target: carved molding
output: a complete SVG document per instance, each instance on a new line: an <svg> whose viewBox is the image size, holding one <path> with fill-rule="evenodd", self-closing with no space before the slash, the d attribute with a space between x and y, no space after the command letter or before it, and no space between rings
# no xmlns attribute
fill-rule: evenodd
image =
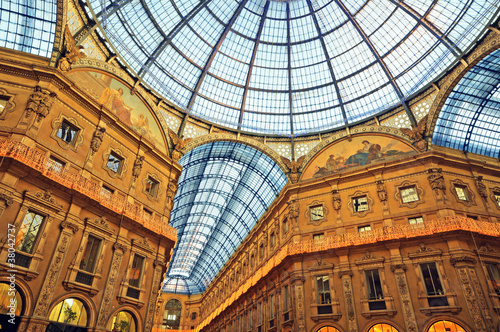
<svg viewBox="0 0 500 332"><path fill-rule="evenodd" d="M470 189L468 184L464 182L459 179L453 179L455 180L450 180L451 188L451 190L450 190L456 201L468 207L473 206L471 205L476 205L475 200L475 195ZM460 187L464 188L465 193L467 200L460 200L456 191L456 187Z"/></svg>
<svg viewBox="0 0 500 332"><path fill-rule="evenodd" d="M151 247L147 239L148 238L135 238L137 239L132 239L132 245L135 246L136 246L144 250L149 252L153 252L154 250L155 249Z"/></svg>
<svg viewBox="0 0 500 332"><path fill-rule="evenodd" d="M4 193L0 193L0 200L2 200L4 201L6 206L8 207L14 203L14 202L13 198L9 195Z"/></svg>
<svg viewBox="0 0 500 332"><path fill-rule="evenodd" d="M395 191L394 198L399 202L399 206L402 207L406 207L412 209L425 202L424 198L425 196L425 192L420 186L418 182L419 181L410 181L406 180L401 183L396 185L395 186ZM401 189L408 187L411 187L414 186L419 198L417 201L409 202L404 203L401 196Z"/></svg>
<svg viewBox="0 0 500 332"><path fill-rule="evenodd" d="M77 224L69 222L70 221L62 221L60 225L62 229L63 229L67 228L71 230L73 234L77 233L79 229L79 226Z"/></svg>
<svg viewBox="0 0 500 332"><path fill-rule="evenodd" d="M63 206L57 202L55 198L53 197L52 192L48 189L46 189L46 190L33 193L27 190L24 193L25 197L30 198L30 199L42 204L58 212L59 211L63 208Z"/></svg>
<svg viewBox="0 0 500 332"><path fill-rule="evenodd" d="M385 260L385 258L383 256L379 257L377 257L369 252L370 251L366 251L365 255L360 259L356 260L354 260L354 262L357 266L364 265L378 265L382 266L382 264Z"/></svg>
<svg viewBox="0 0 500 332"><path fill-rule="evenodd" d="M6 89L0 88L0 96L4 98L7 102L5 107L4 107L2 112L0 114L0 120L4 120L6 118L7 114L8 113L13 112L16 108L16 104L14 101L15 95L10 94Z"/></svg>
<svg viewBox="0 0 500 332"><path fill-rule="evenodd" d="M115 230L112 229L107 221L105 217L96 217L94 218L85 218L85 220L86 224L92 226L100 231L104 232L105 233L109 236L111 236L115 235Z"/></svg>
<svg viewBox="0 0 500 332"><path fill-rule="evenodd" d="M434 256L441 256L442 252L440 249L436 249L431 247L427 247L425 243L422 242L417 250L412 253L408 253L409 258L413 259L425 257Z"/></svg>

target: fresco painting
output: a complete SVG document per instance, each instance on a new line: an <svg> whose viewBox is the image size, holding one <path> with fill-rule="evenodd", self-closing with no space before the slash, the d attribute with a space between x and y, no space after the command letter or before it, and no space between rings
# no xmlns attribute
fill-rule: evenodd
<svg viewBox="0 0 500 332"><path fill-rule="evenodd" d="M163 135L155 119L150 111L138 96L131 94L129 88L117 80L107 75L90 71L78 71L67 74L77 85L88 93L105 107L117 115L119 119L140 135L141 135L158 147L165 146Z"/></svg>
<svg viewBox="0 0 500 332"><path fill-rule="evenodd" d="M302 179L316 178L344 171L348 169L391 160L411 155L416 153L412 146L395 139L383 136L375 136L361 136L353 137L350 142L346 139L331 145L325 149L308 164L307 168L303 172Z"/></svg>

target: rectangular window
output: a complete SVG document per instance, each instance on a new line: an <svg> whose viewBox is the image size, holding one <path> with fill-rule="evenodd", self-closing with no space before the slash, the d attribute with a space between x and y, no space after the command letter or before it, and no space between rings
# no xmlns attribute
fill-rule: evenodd
<svg viewBox="0 0 500 332"><path fill-rule="evenodd" d="M104 185L103 184L101 192L104 196L109 197L113 195L114 193L114 189L111 188Z"/></svg>
<svg viewBox="0 0 500 332"><path fill-rule="evenodd" d="M359 232L361 236L369 234L370 231L371 233L371 226L369 225L365 225L367 226L359 226L358 229L358 234Z"/></svg>
<svg viewBox="0 0 500 332"><path fill-rule="evenodd" d="M114 172L117 173L120 171L121 164L123 160L123 158L113 152L111 152L108 158L107 165L108 168Z"/></svg>
<svg viewBox="0 0 500 332"><path fill-rule="evenodd" d="M424 226L424 222L423 217L413 217L415 218L410 218L408 219L408 223L414 227L422 227Z"/></svg>
<svg viewBox="0 0 500 332"><path fill-rule="evenodd" d="M486 264L487 271L492 284L493 288L496 293L496 294L500 296L500 275L497 264Z"/></svg>
<svg viewBox="0 0 500 332"><path fill-rule="evenodd" d="M414 202L419 200L418 193L415 186L411 186L409 187L399 188L400 192L402 203L409 203Z"/></svg>
<svg viewBox="0 0 500 332"><path fill-rule="evenodd" d="M63 120L56 134L57 136L66 142L70 144L72 144L74 141L79 129L66 120Z"/></svg>
<svg viewBox="0 0 500 332"><path fill-rule="evenodd" d="M248 326L251 331L252 328L252 313L251 309L249 309L248 318Z"/></svg>
<svg viewBox="0 0 500 332"><path fill-rule="evenodd" d="M468 199L467 188L464 186L459 185L455 185L455 191L459 200L466 201L470 200Z"/></svg>
<svg viewBox="0 0 500 332"><path fill-rule="evenodd" d="M89 234L87 242L84 253L81 260L79 269L90 273L94 272L95 265L97 261L101 242L101 240Z"/></svg>
<svg viewBox="0 0 500 332"><path fill-rule="evenodd" d="M276 236L274 232L272 232L270 236L270 247L273 248L276 244Z"/></svg>
<svg viewBox="0 0 500 332"><path fill-rule="evenodd" d="M360 212L368 210L368 201L366 196L361 196L352 199L354 212Z"/></svg>
<svg viewBox="0 0 500 332"><path fill-rule="evenodd" d="M331 304L330 290L329 283L329 277L327 276L318 276L320 277L316 277L316 281L318 293L318 298L319 304Z"/></svg>
<svg viewBox="0 0 500 332"><path fill-rule="evenodd" d="M263 319L262 306L262 302L259 302L258 305L258 323L259 325L262 324Z"/></svg>
<svg viewBox="0 0 500 332"><path fill-rule="evenodd" d="M40 228L44 219L42 215L36 213L28 210L24 218L22 223L16 236L15 243L15 248L20 251L30 254L32 253Z"/></svg>
<svg viewBox="0 0 500 332"><path fill-rule="evenodd" d="M145 258L136 254L135 254L133 259L132 266L129 277L129 285L138 288L140 287L140 282L142 275L144 259Z"/></svg>
<svg viewBox="0 0 500 332"><path fill-rule="evenodd" d="M283 234L286 234L287 233L289 229L289 225L288 218L285 218L283 221Z"/></svg>
<svg viewBox="0 0 500 332"><path fill-rule="evenodd" d="M50 156L47 162L47 166L49 171L57 172L61 172L64 168L65 167L65 163L62 161L52 156Z"/></svg>
<svg viewBox="0 0 500 332"><path fill-rule="evenodd" d="M151 196L155 197L157 193L159 182L149 176L146 182L146 189L145 187L146 192L150 194Z"/></svg>
<svg viewBox="0 0 500 332"><path fill-rule="evenodd" d="M324 239L324 233L319 233L317 234L313 234L313 240L315 241L319 240Z"/></svg>
<svg viewBox="0 0 500 332"><path fill-rule="evenodd" d="M2 114L7 106L9 99L8 97L4 96L0 96L0 114Z"/></svg>
<svg viewBox="0 0 500 332"><path fill-rule="evenodd" d="M442 306L448 306L448 302L446 297L442 295L444 295L444 291L437 268L436 263L425 263L420 265L424 283L428 297L429 307Z"/></svg>
<svg viewBox="0 0 500 332"><path fill-rule="evenodd" d="M386 305L384 299L381 282L380 278L379 271L375 269L376 270L369 270L365 271L369 303L369 310L386 310Z"/></svg>
<svg viewBox="0 0 500 332"><path fill-rule="evenodd" d="M500 192L495 192L493 193L494 195L497 206L499 206L500 208Z"/></svg>

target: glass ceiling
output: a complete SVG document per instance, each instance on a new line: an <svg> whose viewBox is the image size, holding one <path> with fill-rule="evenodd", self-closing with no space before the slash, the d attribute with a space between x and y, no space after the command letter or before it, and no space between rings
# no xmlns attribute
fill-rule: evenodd
<svg viewBox="0 0 500 332"><path fill-rule="evenodd" d="M434 131L432 142L434 144L492 157L500 159L500 50L497 50L481 61L465 74L450 94L440 112Z"/></svg>
<svg viewBox="0 0 500 332"><path fill-rule="evenodd" d="M52 51L55 35L57 12L56 0L37 1L33 0L1 0L0 13L0 47L4 47L41 56L50 58Z"/></svg>
<svg viewBox="0 0 500 332"><path fill-rule="evenodd" d="M154 0L87 0L108 39L133 73L147 84L182 108L190 115L233 129L269 135L300 135L332 129L357 122L382 112L392 106L399 105L457 61L484 32L486 27L497 15L500 0L296 0Z"/></svg>
<svg viewBox="0 0 500 332"><path fill-rule="evenodd" d="M177 229L178 239L163 287L163 291L173 293L194 294L203 292L279 193L288 180L281 169L265 154L248 146L232 142L215 142L200 146L187 153L179 162L183 167L171 217L171 225Z"/></svg>

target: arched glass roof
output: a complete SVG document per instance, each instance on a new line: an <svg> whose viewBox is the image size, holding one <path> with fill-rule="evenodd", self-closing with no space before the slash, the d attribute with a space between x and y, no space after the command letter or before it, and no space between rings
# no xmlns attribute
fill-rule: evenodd
<svg viewBox="0 0 500 332"><path fill-rule="evenodd" d="M248 146L232 142L214 142L197 147L185 155L179 162L183 167L171 217L171 225L177 229L178 239L163 288L164 292L191 294L203 292L282 189L287 182L287 178L279 167L268 156L257 150Z"/></svg>
<svg viewBox="0 0 500 332"><path fill-rule="evenodd" d="M428 0L191 0L141 1L121 0L88 0L108 39L133 72L147 84L171 100L191 115L233 129L269 135L300 135L327 130L358 122L403 102L458 60L484 32L486 27L497 14L500 0Z"/></svg>
<svg viewBox="0 0 500 332"><path fill-rule="evenodd" d="M55 35L57 12L56 0L34 1L36 0L1 0L0 13L0 46L50 58L53 46Z"/></svg>
<svg viewBox="0 0 500 332"><path fill-rule="evenodd" d="M438 145L493 157L500 158L500 50L497 50L481 61L465 74L450 94L439 114L433 136L432 143Z"/></svg>

